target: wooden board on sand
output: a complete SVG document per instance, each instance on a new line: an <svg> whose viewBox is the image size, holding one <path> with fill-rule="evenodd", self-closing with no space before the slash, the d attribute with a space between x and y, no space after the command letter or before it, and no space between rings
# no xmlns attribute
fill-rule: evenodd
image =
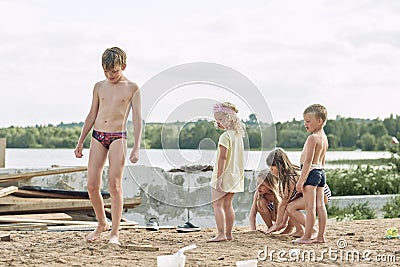
<svg viewBox="0 0 400 267"><path fill-rule="evenodd" d="M68 173L74 172L87 171L87 167L85 166L79 166L81 167L76 167L56 168L52 168L42 171L33 171L21 173L7 174L0 175L0 183L3 183L17 181L19 180L32 178L38 176L43 176Z"/></svg>
<svg viewBox="0 0 400 267"><path fill-rule="evenodd" d="M79 210L92 210L92 205L90 200L82 199L57 199L19 198L11 196L7 196L0 199L0 203L3 203L0 206L0 214L17 214L31 212L45 212L56 211ZM141 204L141 197L134 197L132 198L125 198L123 208L134 208ZM104 207L111 207L111 199L104 199Z"/></svg>
<svg viewBox="0 0 400 267"><path fill-rule="evenodd" d="M69 199L67 198L89 199L86 197L77 197L69 195L56 193L42 192L31 190L18 189L18 191L14 192L12 195L20 197L40 198L62 198Z"/></svg>
<svg viewBox="0 0 400 267"><path fill-rule="evenodd" d="M0 218L0 222L3 223L40 223L48 225L57 225L61 224L65 225L96 226L97 226L98 222L88 221L84 221L56 220L42 220L15 218L8 218L4 216L4 217ZM121 225L126 226L133 226L139 224L136 222L132 221L130 222L121 222Z"/></svg>
<svg viewBox="0 0 400 267"><path fill-rule="evenodd" d="M67 225L63 226L48 226L48 231L60 232L71 231L91 231L95 229L97 225ZM120 230L137 229L146 229L146 226L136 225L126 225L126 222L121 222L120 229L119 227ZM160 230L167 230L176 229L176 226L160 226ZM135 222L134 222L134 223L138 224Z"/></svg>
<svg viewBox="0 0 400 267"><path fill-rule="evenodd" d="M8 186L10 187L2 188L0 190L0 197L2 197L13 193L17 191L18 191L18 187L14 186Z"/></svg>
<svg viewBox="0 0 400 267"><path fill-rule="evenodd" d="M27 214L7 215L0 215L0 219L2 218L6 218L13 219L11 218L18 219L24 219L43 220L72 220L72 217L69 215L65 213L40 213L36 214Z"/></svg>
<svg viewBox="0 0 400 267"><path fill-rule="evenodd" d="M4 231L23 230L45 230L47 229L47 225L42 223L17 223L15 224L0 224L0 231Z"/></svg>
<svg viewBox="0 0 400 267"><path fill-rule="evenodd" d="M13 193L14 196L27 197L32 197L53 198L70 198L85 199L89 199L89 196L87 191L64 190L37 186L21 186L18 190L18 191ZM110 194L107 192L101 192L103 199L105 199L110 198Z"/></svg>

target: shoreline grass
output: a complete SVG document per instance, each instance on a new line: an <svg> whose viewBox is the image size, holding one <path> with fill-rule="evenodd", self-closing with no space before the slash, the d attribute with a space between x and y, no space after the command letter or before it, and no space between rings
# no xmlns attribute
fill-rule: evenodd
<svg viewBox="0 0 400 267"><path fill-rule="evenodd" d="M378 159L347 159L331 160L327 160L326 163L332 165L356 165L354 166L365 165L378 166L387 165L392 162L391 158L380 158Z"/></svg>

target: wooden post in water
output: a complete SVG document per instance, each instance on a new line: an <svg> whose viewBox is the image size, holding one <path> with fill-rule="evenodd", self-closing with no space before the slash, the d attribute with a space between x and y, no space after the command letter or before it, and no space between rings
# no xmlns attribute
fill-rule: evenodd
<svg viewBox="0 0 400 267"><path fill-rule="evenodd" d="M0 138L0 168L5 168L5 159L6 143L6 138Z"/></svg>

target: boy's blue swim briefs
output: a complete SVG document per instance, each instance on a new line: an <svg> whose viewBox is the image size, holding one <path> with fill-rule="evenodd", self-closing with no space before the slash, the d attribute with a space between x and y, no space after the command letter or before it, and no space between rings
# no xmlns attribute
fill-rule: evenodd
<svg viewBox="0 0 400 267"><path fill-rule="evenodd" d="M306 181L303 186L310 185L320 187L324 187L326 182L326 178L325 171L322 169L312 169L309 174Z"/></svg>

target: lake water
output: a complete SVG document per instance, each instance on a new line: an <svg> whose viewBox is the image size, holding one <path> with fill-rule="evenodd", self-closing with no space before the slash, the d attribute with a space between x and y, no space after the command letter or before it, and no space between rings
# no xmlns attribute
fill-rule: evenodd
<svg viewBox="0 0 400 267"><path fill-rule="evenodd" d="M84 150L84 157L80 159L76 159L72 149L6 149L6 168L47 168L52 165L67 166L83 166L87 165L89 150ZM199 164L204 165L208 164L213 165L215 158L215 151L211 150L184 150L172 149L168 150L142 149L140 152L140 159L137 164L148 166L160 167L166 170L187 165L195 165ZM328 151L326 158L327 161L341 159L366 159L389 158L391 153L387 152L346 151L345 151ZM258 151L248 151L246 154L246 169L251 170L260 169L265 167L265 159L269 151L262 152ZM287 153L292 162L298 164L300 157L300 151L288 151ZM126 165L132 165L128 161Z"/></svg>
<svg viewBox="0 0 400 267"><path fill-rule="evenodd" d="M142 200L142 205L123 213L125 217L138 222L142 225L151 217L157 217L161 225L179 225L189 220L196 225L203 227L215 227L213 212L210 202L210 190L208 185L209 177L205 174L195 174L182 176L182 173L175 173L165 172L164 174L172 180L184 183L180 187L170 186L174 184L163 184L160 179L153 181L146 176L138 183L129 178L125 183L124 193L134 189L136 195L140 192ZM73 149L6 149L6 168L47 168L52 165L67 166L82 166L87 164L88 150L84 150L84 156L81 160L74 157ZM148 166L159 167L166 170L186 165L213 164L215 151L209 150L141 150L138 164ZM253 172L249 171L245 180L245 192L236 194L234 198L235 220L235 225L249 225L248 216L253 197L253 190L247 190L254 181ZM337 151L328 151L326 160L349 159L374 159L391 157L389 152ZM246 170L256 170L265 167L265 158L269 152L251 151L246 153ZM288 156L295 163L299 163L300 151L288 151ZM200 189L192 195L186 196L183 192L202 184ZM189 207L191 203L197 201L202 201L203 205ZM183 201L185 205L169 204L174 201ZM258 214L256 223L263 223ZM133 165L127 162L127 166ZM165 200L160 201L156 198Z"/></svg>

